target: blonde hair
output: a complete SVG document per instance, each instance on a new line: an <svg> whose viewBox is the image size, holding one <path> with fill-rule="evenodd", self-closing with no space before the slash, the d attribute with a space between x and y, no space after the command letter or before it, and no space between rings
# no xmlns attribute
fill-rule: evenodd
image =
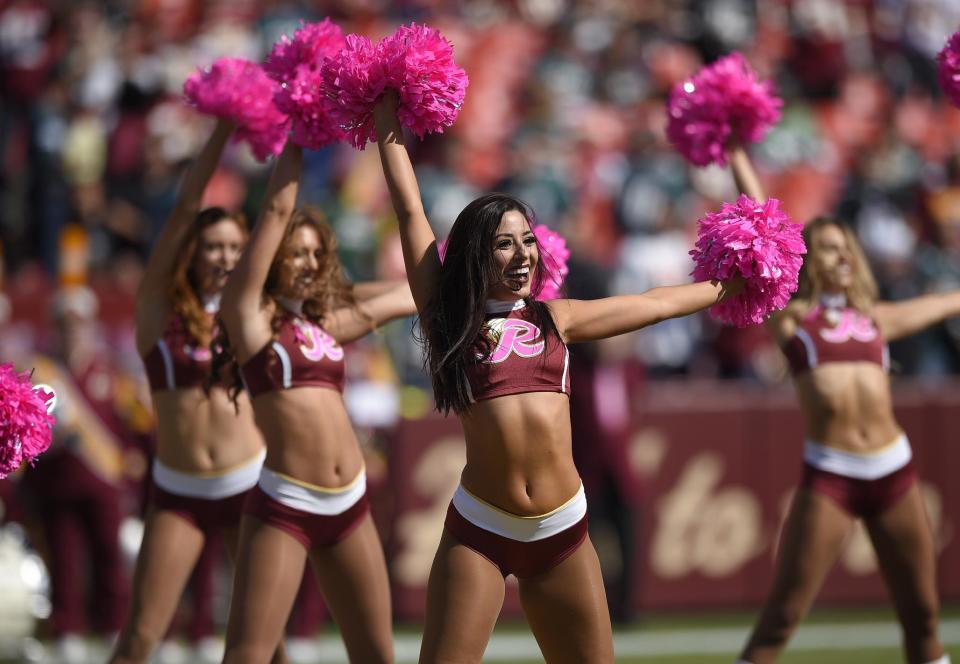
<svg viewBox="0 0 960 664"><path fill-rule="evenodd" d="M852 258L851 265L853 276L853 283L845 290L849 306L869 315L878 297L877 285L865 256L853 230L848 226L831 217L817 217L805 225L803 233L807 251L799 276L799 285L794 299L805 300L812 305L818 301L823 289L822 275L818 274L813 257L817 248L813 241L816 234L825 227L832 226L838 229L844 236Z"/></svg>

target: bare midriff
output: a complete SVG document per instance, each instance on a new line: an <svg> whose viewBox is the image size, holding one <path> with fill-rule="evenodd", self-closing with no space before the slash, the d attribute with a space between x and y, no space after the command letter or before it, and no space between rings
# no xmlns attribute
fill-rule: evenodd
<svg viewBox="0 0 960 664"><path fill-rule="evenodd" d="M253 404L256 422L263 434L267 445L266 468L307 483L333 489L345 486L355 479L363 467L363 457L341 395L336 389L321 387L298 387L291 389L264 393L254 397Z"/></svg>
<svg viewBox="0 0 960 664"><path fill-rule="evenodd" d="M253 459L263 448L263 440L255 425L249 400L242 391L238 398L239 413L223 388L213 388L208 397L200 387L154 392L152 396L157 418L157 459L169 468L189 474L219 473L231 470Z"/></svg>
<svg viewBox="0 0 960 664"><path fill-rule="evenodd" d="M801 406L806 419L809 439L822 445L844 451L863 454L877 452L892 443L903 433L894 418L889 377L881 366L870 362L834 362L819 366L796 377L795 381Z"/></svg>
<svg viewBox="0 0 960 664"><path fill-rule="evenodd" d="M481 499L505 511L520 516L534 516L548 513L571 499L580 488L581 482L572 458L569 398L564 393L534 392L500 397L475 403L460 417L466 441L467 457L461 480L464 488Z"/></svg>

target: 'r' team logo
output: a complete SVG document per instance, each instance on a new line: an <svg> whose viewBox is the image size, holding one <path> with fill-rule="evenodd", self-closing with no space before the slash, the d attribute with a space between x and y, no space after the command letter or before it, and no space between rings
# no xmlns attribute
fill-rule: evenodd
<svg viewBox="0 0 960 664"><path fill-rule="evenodd" d="M540 329L528 321L517 319L507 319L499 318L488 321L487 326L487 333L495 344L494 348L486 362L491 363L499 363L504 361L513 353L523 358L530 358L540 355L543 351L545 346Z"/></svg>
<svg viewBox="0 0 960 664"><path fill-rule="evenodd" d="M833 328L822 328L819 333L824 340L831 343L844 343L852 339L861 342L870 342L877 338L878 332L872 320L868 317L852 309L841 311L838 323Z"/></svg>
<svg viewBox="0 0 960 664"><path fill-rule="evenodd" d="M326 357L334 361L341 361L344 356L344 352L334 338L315 325L305 321L295 320L296 330L296 339L299 344L299 349L306 358L315 362L320 361Z"/></svg>

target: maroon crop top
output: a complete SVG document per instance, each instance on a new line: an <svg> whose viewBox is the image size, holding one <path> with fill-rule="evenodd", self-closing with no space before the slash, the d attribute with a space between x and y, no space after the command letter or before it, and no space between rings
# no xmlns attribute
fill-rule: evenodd
<svg viewBox="0 0 960 664"><path fill-rule="evenodd" d="M241 373L251 397L267 392L306 386L329 387L342 392L344 384L344 350L334 339L319 326L294 314L287 314L282 322L276 340L268 343L241 366Z"/></svg>
<svg viewBox="0 0 960 664"><path fill-rule="evenodd" d="M565 344L555 336L546 344L541 330L529 320L529 309L523 300L512 302L489 301L487 305L486 333L497 341L488 359L468 367L467 376L471 399L474 402L512 394L532 392L556 392L569 394L569 352Z"/></svg>
<svg viewBox="0 0 960 664"><path fill-rule="evenodd" d="M209 348L200 344L187 328L184 320L178 315L173 315L164 333L143 359L151 391L175 390L202 386L210 370L212 354ZM212 320L214 314L208 314Z"/></svg>
<svg viewBox="0 0 960 664"><path fill-rule="evenodd" d="M829 308L818 304L800 320L795 336L784 344L783 349L793 374L797 374L829 362L871 362L879 365L886 370L889 364L887 345L873 320L868 316L850 307Z"/></svg>

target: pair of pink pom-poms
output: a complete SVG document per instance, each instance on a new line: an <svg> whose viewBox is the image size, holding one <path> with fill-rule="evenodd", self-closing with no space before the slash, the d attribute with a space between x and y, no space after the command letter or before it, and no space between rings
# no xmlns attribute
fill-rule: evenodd
<svg viewBox="0 0 960 664"><path fill-rule="evenodd" d="M735 204L724 203L719 212L709 213L698 221L698 241L690 253L696 263L692 275L696 281L725 280L741 275L746 281L740 293L710 308L711 315L722 322L742 327L763 322L767 315L786 306L792 293L797 289L799 272L806 249L802 236L802 225L794 222L780 209L778 200L771 198L762 204L742 194Z"/></svg>
<svg viewBox="0 0 960 664"><path fill-rule="evenodd" d="M209 68L195 72L184 82L184 94L188 102L203 113L228 120L238 125L232 140L246 141L257 159L262 161L281 152L286 140L289 129L289 118L274 104L274 97L279 85L270 79L258 64L239 58L221 58L213 63Z"/></svg>
<svg viewBox="0 0 960 664"><path fill-rule="evenodd" d="M952 35L938 55L940 85L944 93L955 106L960 107L960 30Z"/></svg>
<svg viewBox="0 0 960 664"><path fill-rule="evenodd" d="M344 133L333 117L333 101L323 88L323 69L328 59L335 56L343 50L347 42L340 27L328 19L322 21L304 25L290 38L285 35L273 46L263 65L265 72L280 85L274 99L278 108L290 116L292 123L291 141L299 145L312 149L318 149L344 139Z"/></svg>
<svg viewBox="0 0 960 664"><path fill-rule="evenodd" d="M775 96L772 85L767 81L761 81L741 54L733 53L702 69L693 77L674 86L668 101L668 122L666 132L669 140L686 159L698 167L712 163L725 166L727 151L731 142L745 144L759 141L781 116L782 100Z"/></svg>
<svg viewBox="0 0 960 664"><path fill-rule="evenodd" d="M368 142L376 139L372 110L386 89L397 90L399 101L397 113L400 123L422 139L428 133L441 133L454 122L464 101L468 80L466 72L453 61L453 45L436 30L423 25L412 24L400 28L393 34L374 44L363 36L349 36L344 50L326 61L324 67L324 91L334 103L334 118L356 148L363 149Z"/></svg>
<svg viewBox="0 0 960 664"><path fill-rule="evenodd" d="M32 385L29 372L17 373L12 364L1 364L0 369L0 480L16 471L24 461L31 462L50 446L55 418L48 413L48 403L55 399L53 392L40 385L36 388Z"/></svg>

